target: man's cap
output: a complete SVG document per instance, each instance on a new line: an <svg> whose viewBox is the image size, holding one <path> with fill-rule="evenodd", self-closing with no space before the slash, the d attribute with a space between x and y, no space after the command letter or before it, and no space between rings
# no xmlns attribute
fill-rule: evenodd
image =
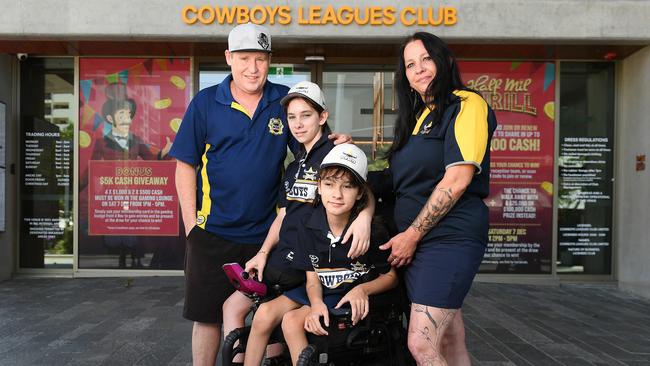
<svg viewBox="0 0 650 366"><path fill-rule="evenodd" d="M317 84L307 81L301 81L290 88L288 94L279 102L286 108L288 104L293 98L299 97L307 99L311 101L320 106L323 110L327 109L325 101L325 97L323 92Z"/></svg>
<svg viewBox="0 0 650 366"><path fill-rule="evenodd" d="M231 52L245 51L258 52L271 52L271 38L269 30L263 26L254 24L249 22L249 23L238 25L230 31L228 38L228 50Z"/></svg>
<svg viewBox="0 0 650 366"><path fill-rule="evenodd" d="M366 155L360 148L353 144L346 143L337 145L325 156L320 166L321 169L333 166L339 166L344 167L352 171L352 172L362 183L367 181L368 164Z"/></svg>

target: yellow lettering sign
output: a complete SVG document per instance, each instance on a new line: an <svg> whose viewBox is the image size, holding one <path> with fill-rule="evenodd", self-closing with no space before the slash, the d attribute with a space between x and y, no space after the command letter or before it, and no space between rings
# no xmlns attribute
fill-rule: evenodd
<svg viewBox="0 0 650 366"><path fill-rule="evenodd" d="M203 6L198 10L199 20L204 24L210 24L214 22L215 16L215 9L209 6Z"/></svg>
<svg viewBox="0 0 650 366"><path fill-rule="evenodd" d="M189 5L191 6L185 6L182 11L182 16L183 20L185 23L190 25L196 23L197 19L196 15L197 11L196 7Z"/></svg>
<svg viewBox="0 0 650 366"><path fill-rule="evenodd" d="M407 7L402 10L402 11L400 15L400 19L403 25L408 26L412 26L416 21L412 16L416 14L416 9L411 7ZM406 17L408 16L409 18Z"/></svg>
<svg viewBox="0 0 650 366"><path fill-rule="evenodd" d="M327 25L390 26L400 23L405 26L454 26L458 20L458 13L456 8L443 6L417 7L405 7L400 10L393 6L372 6L358 7L329 5L325 7L315 5L306 7L301 6L294 10L297 14L297 24L309 26ZM272 25L276 24L287 25L292 23L292 8L288 6L217 6L202 5L204 6L185 5L181 11L181 19L185 24L192 25L199 23L209 25L214 23L231 25L251 22L255 24L265 24Z"/></svg>

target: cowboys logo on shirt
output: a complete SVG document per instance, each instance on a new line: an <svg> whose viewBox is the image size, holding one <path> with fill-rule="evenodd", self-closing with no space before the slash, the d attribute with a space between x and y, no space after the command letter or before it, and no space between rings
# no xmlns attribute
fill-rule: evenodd
<svg viewBox="0 0 650 366"><path fill-rule="evenodd" d="M360 271L343 268L324 268L320 269L316 268L315 269L323 286L332 289L336 288L345 283L352 283L356 281L356 280L369 272L367 269Z"/></svg>
<svg viewBox="0 0 650 366"><path fill-rule="evenodd" d="M287 195L286 196L287 200L298 201L300 202L311 203L315 201L317 190L317 178L318 171L311 166L302 172L302 179L296 179L292 187L286 190ZM300 170L295 173L297 178L300 174Z"/></svg>

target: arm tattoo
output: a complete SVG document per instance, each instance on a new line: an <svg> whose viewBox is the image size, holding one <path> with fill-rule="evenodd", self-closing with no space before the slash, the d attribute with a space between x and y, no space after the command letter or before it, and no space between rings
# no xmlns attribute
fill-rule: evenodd
<svg viewBox="0 0 650 366"><path fill-rule="evenodd" d="M437 188L429 198L421 211L411 225L415 229L420 232L425 233L429 231L434 226L448 213L457 201L458 200L453 198L453 193L451 188Z"/></svg>

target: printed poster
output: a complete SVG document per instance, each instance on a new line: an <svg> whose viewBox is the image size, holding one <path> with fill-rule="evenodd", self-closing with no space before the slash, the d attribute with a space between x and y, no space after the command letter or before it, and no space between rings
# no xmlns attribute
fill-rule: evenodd
<svg viewBox="0 0 650 366"><path fill-rule="evenodd" d="M531 274L551 273L553 198L554 184L553 180L555 113L555 64L543 62L461 62L460 66L464 83L469 87L480 92L496 113L498 124L491 143L490 195L485 201L489 208L490 225L488 246L480 269L481 273L508 273Z"/></svg>
<svg viewBox="0 0 650 366"><path fill-rule="evenodd" d="M184 238L174 178L176 162L168 154L190 100L191 84L190 59L112 58L82 58L80 62L79 141L79 183L80 254L96 255L109 253L119 255L118 267L125 268L130 262L134 268L140 268L153 261L151 257L152 247L167 245L165 240L147 240L147 237L169 237L172 242L182 244ZM101 268L108 265L99 262L94 262L88 266ZM79 260L82 267L85 261Z"/></svg>

